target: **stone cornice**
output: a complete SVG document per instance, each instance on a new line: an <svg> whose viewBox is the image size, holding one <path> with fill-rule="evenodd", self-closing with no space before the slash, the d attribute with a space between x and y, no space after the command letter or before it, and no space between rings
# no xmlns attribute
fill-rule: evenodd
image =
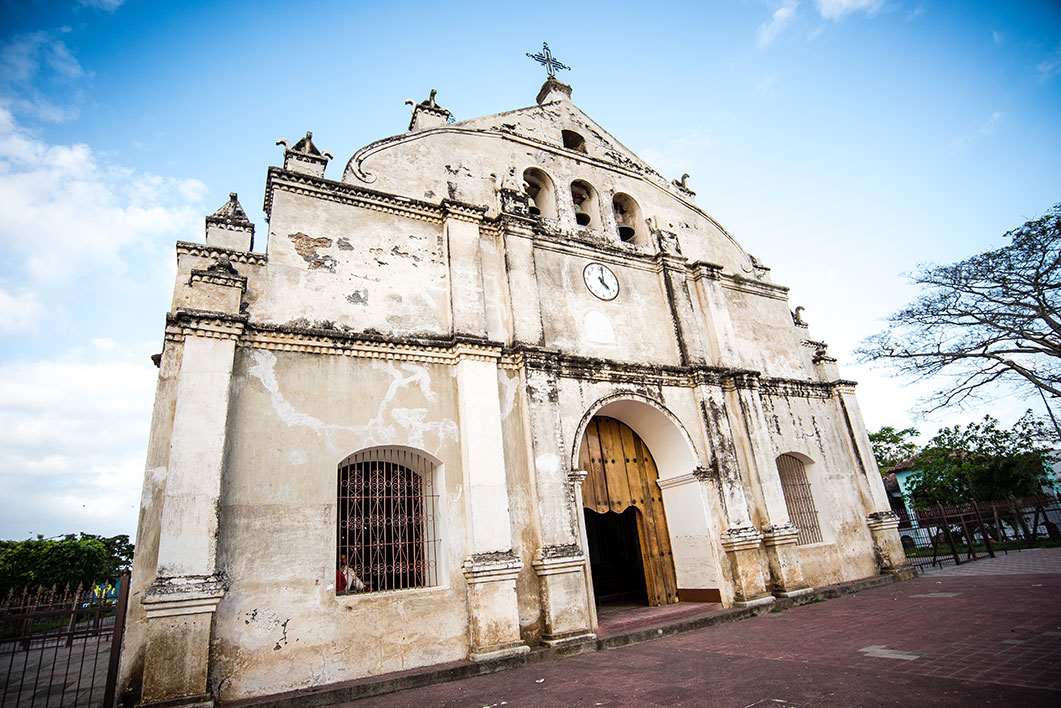
<svg viewBox="0 0 1061 708"><path fill-rule="evenodd" d="M744 277L740 275L721 273L719 277L723 288L761 296L783 301L787 301L789 288Z"/></svg>
<svg viewBox="0 0 1061 708"><path fill-rule="evenodd" d="M828 382L782 378L763 378L760 382L761 393L766 396L791 398L793 397L827 399L841 393L853 393L857 382L845 380L839 380Z"/></svg>
<svg viewBox="0 0 1061 708"><path fill-rule="evenodd" d="M451 219L477 224L481 223L488 207L468 204L450 199L443 199L441 203L441 207L444 218Z"/></svg>
<svg viewBox="0 0 1061 708"><path fill-rule="evenodd" d="M180 308L173 313L168 313L165 338L168 341L181 341L188 336L192 336L231 340L239 340L243 334L246 326L247 316L228 313Z"/></svg>
<svg viewBox="0 0 1061 708"><path fill-rule="evenodd" d="M462 203L454 200L445 200L437 204L368 189L305 174L289 171L273 166L268 169L263 210L270 219L274 190L282 190L298 194L428 222L441 224L447 215L479 222L486 211L486 207ZM471 218L475 214L479 214L479 218Z"/></svg>
<svg viewBox="0 0 1061 708"><path fill-rule="evenodd" d="M230 261L258 266L264 266L268 261L267 254L218 247L183 241L177 241L176 246L177 256L186 255L214 259L226 258Z"/></svg>
<svg viewBox="0 0 1061 708"><path fill-rule="evenodd" d="M512 371L526 370L545 372L561 378L609 382L614 384L680 387L712 386L730 390L759 390L768 396L828 398L838 390L853 390L854 382L840 381L830 383L763 377L757 371L704 366L649 365L564 354L555 350L523 345L504 347L501 343L473 337L431 336L388 337L365 332L345 331L323 322L315 326L273 325L249 321L248 315L183 309L167 315L166 339L177 342L185 336L204 336L237 340L241 347L281 351L453 365L466 360L494 363L500 368Z"/></svg>
<svg viewBox="0 0 1061 708"><path fill-rule="evenodd" d="M202 282L227 287L236 287L242 291L246 291L247 278L243 276L230 274L209 269L193 269L190 274L189 282L193 284L197 282Z"/></svg>

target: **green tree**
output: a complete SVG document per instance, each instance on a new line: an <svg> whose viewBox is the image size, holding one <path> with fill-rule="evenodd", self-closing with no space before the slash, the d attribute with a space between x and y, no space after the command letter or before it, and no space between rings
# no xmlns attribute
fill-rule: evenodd
<svg viewBox="0 0 1061 708"><path fill-rule="evenodd" d="M909 492L912 504L917 507L960 504L973 499L987 501L1034 496L1041 493L1043 484L1047 482L1046 467L1053 454L1048 445L1051 436L1046 426L1029 411L1008 430L1000 428L996 419L988 415L978 422L941 429L920 452L917 459L920 471L909 478Z"/></svg>
<svg viewBox="0 0 1061 708"><path fill-rule="evenodd" d="M872 444L874 455L880 472L883 476L887 470L914 457L918 450L918 446L912 439L919 436L919 432L913 428L898 430L891 426L883 426L879 431L869 434L869 438Z"/></svg>
<svg viewBox="0 0 1061 708"><path fill-rule="evenodd" d="M0 593L12 589L58 586L88 584L106 578L112 577L129 566L133 548L127 535L104 537L83 533L78 536L70 534L57 538L47 539L40 537L19 541L0 541Z"/></svg>
<svg viewBox="0 0 1061 708"><path fill-rule="evenodd" d="M865 340L857 351L862 361L887 363L897 374L917 381L931 377L941 386L925 403L929 410L969 401L996 384L1009 382L1026 391L1061 396L1061 203L1041 217L1005 234L1011 243L998 249L979 254L952 265L924 265L910 278L925 289L917 299L889 317L887 329Z"/></svg>

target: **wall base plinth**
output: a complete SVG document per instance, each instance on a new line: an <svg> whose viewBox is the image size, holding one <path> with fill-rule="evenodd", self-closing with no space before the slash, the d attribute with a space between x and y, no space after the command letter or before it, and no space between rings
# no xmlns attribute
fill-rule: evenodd
<svg viewBox="0 0 1061 708"><path fill-rule="evenodd" d="M881 573L895 573L908 566L905 554L898 531L899 519L894 512L889 510L868 514L867 525L871 534L874 548L874 552L878 567Z"/></svg>
<svg viewBox="0 0 1061 708"><path fill-rule="evenodd" d="M572 544L565 546L548 546L538 551L532 565L539 578L544 629L541 643L552 646L595 636L591 632L591 620L588 609L589 603L585 573L586 559L577 545Z"/></svg>
<svg viewBox="0 0 1061 708"><path fill-rule="evenodd" d="M752 606L743 603L763 604L759 601L764 598L772 602L772 597L767 590L766 581L763 575L760 555L763 535L754 527L730 528L722 535L722 546L729 561L732 574L734 597L734 606Z"/></svg>
<svg viewBox="0 0 1061 708"><path fill-rule="evenodd" d="M803 578L796 550L799 529L790 523L769 526L764 531L764 545L768 563L773 595L780 597L793 597L811 590Z"/></svg>
<svg viewBox="0 0 1061 708"><path fill-rule="evenodd" d="M158 578L145 592L141 601L147 618L147 640L140 706L212 708L213 704L208 685L210 634L214 612L226 589L225 578L214 576L194 576L188 577Z"/></svg>
<svg viewBox="0 0 1061 708"><path fill-rule="evenodd" d="M521 641L516 584L516 580L523 563L510 551L475 554L464 562L463 571L468 584L469 615L471 619L469 631L469 657L474 661L485 661L528 651L528 647Z"/></svg>

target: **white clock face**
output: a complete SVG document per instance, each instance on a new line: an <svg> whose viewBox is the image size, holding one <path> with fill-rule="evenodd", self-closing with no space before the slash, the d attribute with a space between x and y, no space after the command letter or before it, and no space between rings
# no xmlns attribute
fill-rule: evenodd
<svg viewBox="0 0 1061 708"><path fill-rule="evenodd" d="M605 265L594 262L587 265L583 272L584 280L591 293L603 300L612 300L618 295L619 287L616 275Z"/></svg>

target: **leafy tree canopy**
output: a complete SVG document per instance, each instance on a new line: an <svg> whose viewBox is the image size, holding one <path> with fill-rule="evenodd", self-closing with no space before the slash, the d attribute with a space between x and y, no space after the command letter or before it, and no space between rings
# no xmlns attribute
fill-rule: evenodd
<svg viewBox="0 0 1061 708"><path fill-rule="evenodd" d="M116 576L131 565L133 547L127 535L108 537L82 533L78 535L69 534L59 538L47 539L40 537L19 541L0 541L0 591L5 593L10 589L43 586L87 585L99 580Z"/></svg>
<svg viewBox="0 0 1061 708"><path fill-rule="evenodd" d="M865 340L857 351L862 361L887 363L897 375L919 380L931 377L941 386L924 404L928 410L970 402L996 383L1012 383L1029 392L1041 391L1061 397L1061 203L1041 217L1005 234L1011 243L1001 248L979 254L952 265L924 265L910 278L925 289L917 299L889 317L887 329Z"/></svg>
<svg viewBox="0 0 1061 708"><path fill-rule="evenodd" d="M919 436L919 432L913 428L898 430L891 426L883 426L879 431L869 434L878 468L882 475L889 469L912 458L918 452L918 446L912 439Z"/></svg>
<svg viewBox="0 0 1061 708"><path fill-rule="evenodd" d="M952 505L966 502L973 499L987 501L1035 496L1041 493L1043 484L1047 481L1046 469L1053 453L1048 446L1052 436L1045 424L1029 411L1008 430L1000 428L997 420L988 415L978 422L941 429L918 454L917 464L921 471L909 477L909 494L914 506Z"/></svg>

